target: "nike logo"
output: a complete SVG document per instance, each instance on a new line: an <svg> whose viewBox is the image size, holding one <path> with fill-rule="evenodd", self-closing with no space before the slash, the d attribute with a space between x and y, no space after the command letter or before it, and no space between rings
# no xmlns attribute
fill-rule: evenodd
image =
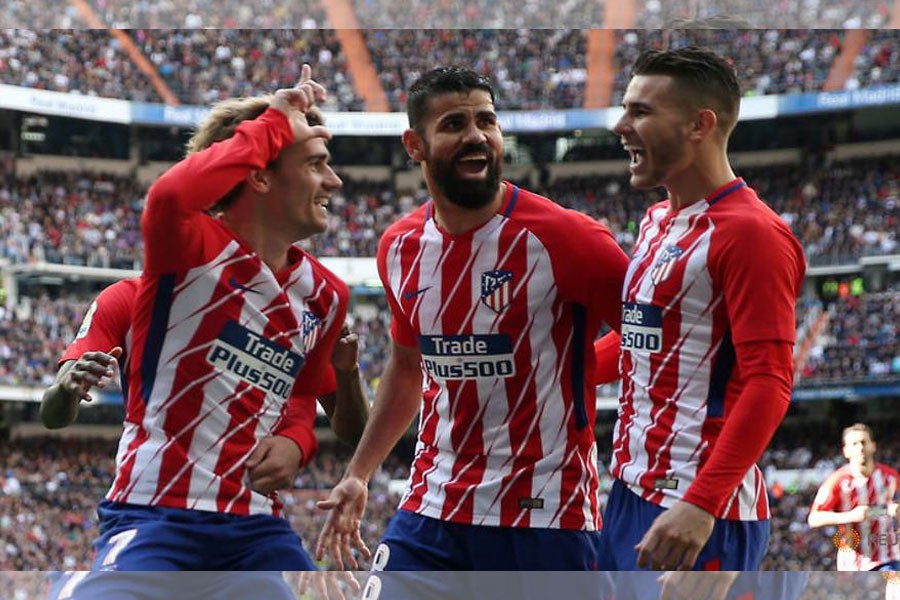
<svg viewBox="0 0 900 600"><path fill-rule="evenodd" d="M404 300L411 300L428 290L433 286L428 286L418 290L405 292L403 295Z"/></svg>
<svg viewBox="0 0 900 600"><path fill-rule="evenodd" d="M236 280L235 276L231 276L228 283L232 288L247 292L255 293L260 294L261 292L240 283Z"/></svg>

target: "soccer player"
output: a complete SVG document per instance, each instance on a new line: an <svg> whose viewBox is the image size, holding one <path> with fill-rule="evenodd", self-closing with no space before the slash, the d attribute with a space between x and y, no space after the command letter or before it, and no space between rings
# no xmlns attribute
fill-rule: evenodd
<svg viewBox="0 0 900 600"><path fill-rule="evenodd" d="M75 422L81 400L91 402L91 387L105 388L118 368L123 398L128 398L126 349L130 344L131 315L140 280L136 277L117 281L101 291L89 307L74 341L69 345L59 362L59 368L54 382L44 393L41 406L41 420L49 430L65 427ZM361 435L368 413L368 406L359 381L358 362L358 338L344 325L331 357L331 366L335 373L336 389L317 398L339 440L355 445ZM292 442L286 438L267 437L262 440L248 460L248 474L254 489L267 494L291 485L300 466L286 462L287 453L277 452L278 445ZM285 419L279 427L288 427L291 423Z"/></svg>
<svg viewBox="0 0 900 600"><path fill-rule="evenodd" d="M848 463L828 477L818 491L808 518L810 527L839 526L835 539L838 545L837 566L838 571L900 571L900 542L898 538L897 513L900 496L900 476L895 469L875 461L876 445L870 428L863 423L856 423L844 429L842 435L842 452Z"/></svg>
<svg viewBox="0 0 900 600"><path fill-rule="evenodd" d="M311 69L305 64L298 85L266 97L227 101L214 108L191 140L188 157L163 174L150 188L142 220L145 249L144 270L132 317L126 424L118 450L116 479L99 509L101 531L93 570L303 570L315 567L282 514L277 496L253 490L246 463L262 440L276 431L294 442L287 446L296 465L309 462L317 446L313 430L315 397L336 387L328 363L344 322L348 301L347 286L295 243L326 229L328 199L343 183L331 168L327 142L330 135L314 105L325 97L325 89L310 78ZM78 584L83 597L102 597L110 591Z"/></svg>
<svg viewBox="0 0 900 600"><path fill-rule="evenodd" d="M801 247L788 228L732 170L726 154L728 137L737 123L741 90L731 65L710 51L690 47L666 51L647 51L636 60L623 102L624 112L614 127L631 159L630 182L636 189L666 188L667 199L649 208L642 222L622 294L620 409L613 436L611 472L615 479L604 517L600 567L609 570L659 569L754 570L760 566L768 542L769 514L765 484L756 463L788 408L792 384L792 349L795 337L795 303L806 269Z"/></svg>
<svg viewBox="0 0 900 600"><path fill-rule="evenodd" d="M421 409L417 445L408 488L372 561L375 570L595 570L600 522L594 424L595 404L593 343L603 321L618 330L621 311L619 296L628 260L608 230L593 220L501 179L503 141L489 81L468 69L448 66L427 72L410 88L407 105L410 127L401 137L408 155L420 164L432 200L390 227L380 241L377 262L392 312L392 350L366 430L343 479L319 507L332 511L317 545L318 557L329 551L341 567L341 553L356 568L352 547L369 556L359 534L370 477Z"/></svg>
<svg viewBox="0 0 900 600"><path fill-rule="evenodd" d="M105 288L91 303L83 318L79 331L60 359L54 383L44 392L40 409L41 419L46 428L53 429L66 427L75 422L81 401L93 401L90 392L93 387L103 388L107 386L118 367L123 397L127 399L127 356L123 351L127 347L131 322L131 312L140 282L139 276L118 281Z"/></svg>

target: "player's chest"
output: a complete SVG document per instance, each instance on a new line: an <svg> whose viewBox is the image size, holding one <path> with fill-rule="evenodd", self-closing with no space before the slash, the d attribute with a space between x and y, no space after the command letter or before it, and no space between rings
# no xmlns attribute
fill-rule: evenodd
<svg viewBox="0 0 900 600"><path fill-rule="evenodd" d="M670 307L678 303L682 311L707 311L711 299L720 294L710 273L713 230L708 219L684 217L660 219L643 229L626 276L623 299L627 302L651 303L661 307Z"/></svg>

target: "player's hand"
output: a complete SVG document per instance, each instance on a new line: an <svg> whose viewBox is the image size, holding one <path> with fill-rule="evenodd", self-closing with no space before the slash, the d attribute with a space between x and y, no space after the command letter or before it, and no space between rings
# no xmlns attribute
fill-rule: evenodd
<svg viewBox="0 0 900 600"><path fill-rule="evenodd" d="M271 108L275 109L283 113L289 119L294 135L295 143L318 137L328 139L332 137L330 132L324 125L310 126L306 118L306 113L315 108L317 103L324 101L326 97L326 91L323 86L311 78L311 68L308 64L304 64L301 70L301 75L297 84L292 88L285 88L277 90L273 96L270 104Z"/></svg>
<svg viewBox="0 0 900 600"><path fill-rule="evenodd" d="M302 461L302 452L297 444L292 440L284 436L274 435L262 439L244 465L250 480L252 488L261 494L268 495L278 490L292 487Z"/></svg>
<svg viewBox="0 0 900 600"><path fill-rule="evenodd" d="M870 508L868 505L860 505L852 509L849 513L850 523L859 523L866 520L869 516Z"/></svg>
<svg viewBox="0 0 900 600"><path fill-rule="evenodd" d="M79 400L92 401L93 399L89 392L95 386L101 389L107 386L112 380L118 365L118 358L122 356L123 350L120 346L116 346L108 353L96 351L84 353L66 373L60 381L60 386L71 398Z"/></svg>
<svg viewBox="0 0 900 600"><path fill-rule="evenodd" d="M351 333L348 325L344 324L341 329L339 336L335 344L331 359L332 365L337 374L345 374L351 372L357 366L358 360L358 337L356 333Z"/></svg>
<svg viewBox="0 0 900 600"><path fill-rule="evenodd" d="M637 563L638 568L648 568L652 570L688 570L692 569L703 547L709 539L715 524L715 517L706 511L688 502L680 501L658 516L635 548L638 552Z"/></svg>
<svg viewBox="0 0 900 600"><path fill-rule="evenodd" d="M310 591L309 597L316 599L329 600L346 600L342 587L342 583L355 594L361 591L361 586L353 574L347 571L305 571L301 573L298 592L302 597Z"/></svg>
<svg viewBox="0 0 900 600"><path fill-rule="evenodd" d="M353 548L357 549L367 561L371 558L371 553L362 539L360 532L361 521L365 511L368 495L367 483L355 477L346 477L332 490L327 499L317 503L318 509L330 511L318 541L315 554L316 560L322 560L328 550L338 569L345 570L344 557L352 569L359 570L359 564L353 553Z"/></svg>
<svg viewBox="0 0 900 600"><path fill-rule="evenodd" d="M732 585L741 572L733 571L716 572L712 571L704 572L692 572L670 571L660 576L658 580L661 584L660 600L725 600Z"/></svg>
<svg viewBox="0 0 900 600"><path fill-rule="evenodd" d="M890 502L887 508L887 512L890 517L897 518L898 508L900 508L900 503L896 502Z"/></svg>

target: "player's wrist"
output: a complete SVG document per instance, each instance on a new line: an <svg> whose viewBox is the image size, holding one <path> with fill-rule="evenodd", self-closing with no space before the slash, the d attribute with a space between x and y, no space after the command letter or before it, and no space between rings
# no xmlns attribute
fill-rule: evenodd
<svg viewBox="0 0 900 600"><path fill-rule="evenodd" d="M359 366L358 362L351 366L343 368L338 367L333 365L334 370L337 377L342 377L346 378L360 375L359 374Z"/></svg>
<svg viewBox="0 0 900 600"><path fill-rule="evenodd" d="M368 489L371 477L359 472L352 471L348 469L348 472L344 475L344 480L349 481L353 481L360 484Z"/></svg>

